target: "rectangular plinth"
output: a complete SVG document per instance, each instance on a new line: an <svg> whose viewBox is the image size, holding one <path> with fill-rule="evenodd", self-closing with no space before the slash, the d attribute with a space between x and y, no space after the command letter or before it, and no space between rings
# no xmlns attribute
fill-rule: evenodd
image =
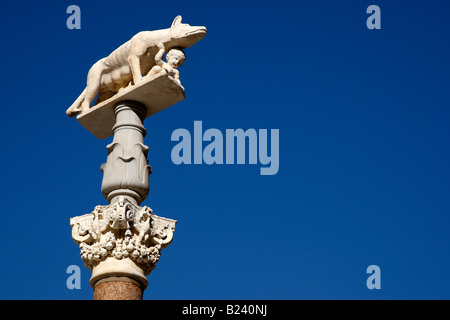
<svg viewBox="0 0 450 320"><path fill-rule="evenodd" d="M146 106L147 110L146 118L184 99L185 97L184 90L174 79L163 73L151 78L145 77L136 85L132 85L119 91L117 94L93 107L78 116L77 119L81 125L100 139L104 139L112 135L112 129L115 123L114 107L120 102L128 100L135 101L142 103Z"/></svg>

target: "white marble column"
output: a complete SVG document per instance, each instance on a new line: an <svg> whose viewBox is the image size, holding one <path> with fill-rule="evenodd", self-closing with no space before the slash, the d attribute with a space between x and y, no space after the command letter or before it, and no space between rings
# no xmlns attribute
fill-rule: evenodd
<svg viewBox="0 0 450 320"><path fill-rule="evenodd" d="M125 196L129 200L138 205L147 198L149 190L149 176L151 173L151 168L148 164L147 153L148 155L148 148L144 143L144 138L146 134L146 130L143 124L146 113L146 107L141 103L133 101L124 101L117 104L115 108L116 123L112 129L114 137L113 142L107 146L108 154L107 163L102 165L101 169L103 173L102 192L106 199L111 203L119 196Z"/></svg>
<svg viewBox="0 0 450 320"><path fill-rule="evenodd" d="M110 204L106 206L97 206L92 213L70 219L73 240L80 246L80 253L85 265L92 271L90 283L94 290L94 296L100 296L95 293L97 282L104 286L107 279L111 280L109 285L117 285L116 278L120 277L133 280L143 292L147 286L148 282L146 278L155 267L160 257L160 251L169 245L173 238L176 221L155 215L149 207L138 207L149 193L149 175L152 171L147 159L148 147L143 143L146 132L143 122L146 114L146 108L144 104L134 101L123 101L116 104L114 109L116 120L115 124L112 128L113 142L107 146L108 155L106 163L100 167L103 172L102 193Z"/></svg>

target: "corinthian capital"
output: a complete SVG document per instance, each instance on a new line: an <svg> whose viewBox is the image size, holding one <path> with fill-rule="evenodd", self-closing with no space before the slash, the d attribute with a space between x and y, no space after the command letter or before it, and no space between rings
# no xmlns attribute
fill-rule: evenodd
<svg viewBox="0 0 450 320"><path fill-rule="evenodd" d="M108 206L97 206L91 213L69 219L72 230L72 238L80 247L80 253L85 265L94 273L91 279L91 285L100 277L109 272L109 266L114 265L114 275L125 274L130 275L146 285L146 276L155 268L160 256L160 251L172 242L176 221L155 215L149 207L139 207L125 197L121 196Z"/></svg>

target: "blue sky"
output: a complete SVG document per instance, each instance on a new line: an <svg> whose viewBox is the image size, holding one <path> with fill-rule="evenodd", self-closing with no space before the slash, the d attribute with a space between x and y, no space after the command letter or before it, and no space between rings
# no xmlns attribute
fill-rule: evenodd
<svg viewBox="0 0 450 320"><path fill-rule="evenodd" d="M101 164L106 162L106 146L112 139L99 140L64 113L84 88L89 67L140 31L167 28L179 13L186 23L208 27L208 36L186 51L187 60L180 69L182 85L187 89L185 100L145 120L149 158L154 171L150 178L150 195L142 205L150 206L157 215L178 220L173 243L164 250L156 269L152 272L144 299L449 299L450 223L449 89L450 85L449 2L443 1L89 1L47 2L16 1L3 5L0 22L3 62L1 83L3 119L0 129L2 151L2 251L0 299L92 299L88 270L82 266L78 246L72 241L69 218L91 212L95 206L108 204L101 194ZM280 129L279 172L272 176L259 175L260 165L173 165L171 133L181 127L193 133L194 121L202 121L203 129L216 128L225 134L226 129ZM80 265L82 280L80 291L66 288L67 266ZM81 30L68 30L66 8L73 3L81 7ZM366 8L373 3L381 8L381 30L368 30ZM381 290L368 290L366 267L377 264L381 270Z"/></svg>

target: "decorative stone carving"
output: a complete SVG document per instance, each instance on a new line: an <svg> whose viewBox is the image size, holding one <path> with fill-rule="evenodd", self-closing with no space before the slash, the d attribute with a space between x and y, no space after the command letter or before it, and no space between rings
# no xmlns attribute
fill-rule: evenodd
<svg viewBox="0 0 450 320"><path fill-rule="evenodd" d="M149 175L151 171L147 157L148 147L144 145L144 137L146 133L143 123L146 113L146 107L141 103L134 101L121 101L114 108L116 121L112 129L114 136L112 143L107 146L108 153L107 162L100 167L103 172L102 193L111 204L107 206L97 206L92 213L71 219L72 235L75 242L79 244L81 257L85 264L92 272L90 283L94 288L96 281L110 277L123 276L139 281L144 289L148 282L146 277L155 267L160 257L160 251L168 245L172 240L176 221L154 215L149 207L139 207L140 203L146 198L149 192Z"/></svg>
<svg viewBox="0 0 450 320"><path fill-rule="evenodd" d="M141 103L146 107L145 118L149 117L185 99L185 95L184 88L172 77L166 72L160 72L150 77L144 77L142 81L137 85L130 86L122 90L110 98L89 109L88 111L77 116L77 121L86 129L99 139L104 139L111 136L116 123L116 118L115 109L118 103L125 101L131 101Z"/></svg>
<svg viewBox="0 0 450 320"><path fill-rule="evenodd" d="M88 111L92 102L98 93L97 104L113 96L121 90L132 84L137 85L142 79L142 74L147 75L155 64L155 57L159 50L158 46L164 45L166 52L174 48L187 48L193 45L200 40L206 35L206 28L202 26L191 26L188 24L181 23L183 17L177 16L174 20L170 28L153 31L141 31L114 51L107 57L100 60L93 65L89 71L87 79L87 87L66 112L67 116L73 116Z"/></svg>
<svg viewBox="0 0 450 320"><path fill-rule="evenodd" d="M139 207L123 196L119 196L113 203L107 206L96 206L94 212L69 219L72 230L72 238L80 247L81 257L85 264L91 271L102 262L112 258L118 260L129 259L139 268L143 271L144 276L148 275L155 267L160 257L160 251L172 242L176 221L155 215L149 207Z"/></svg>
<svg viewBox="0 0 450 320"><path fill-rule="evenodd" d="M139 207L149 194L149 176L152 171L147 158L149 148L143 143L146 132L143 122L148 117L184 99L185 94L177 68L185 61L185 55L182 49L192 46L206 35L206 27L195 27L181 23L181 16L177 16L169 29L141 32L115 50L106 58L100 60L92 66L88 73L86 89L66 112L68 116L76 116L79 123L98 138L104 139L114 134L113 142L107 146L108 155L107 160L101 167L103 178L101 191L111 205L95 207L93 212L70 219L73 240L79 245L81 257L85 264L92 272L90 283L94 290L107 291L118 278L123 279L120 283L139 284L139 290L143 291L148 283L146 277L155 267L160 258L161 250L171 244L176 221L154 215L149 207ZM91 104L97 95L96 105L91 108ZM167 62L162 61L165 52Z"/></svg>
<svg viewBox="0 0 450 320"><path fill-rule="evenodd" d="M155 57L155 64L150 71L147 76L149 77L153 77L159 73L164 72L170 77L177 82L184 92L184 89L181 84L180 80L179 71L176 69L183 64L186 58L184 51L179 48L174 48L168 51L166 57L167 62L164 62L162 58L165 52L165 47L163 43L159 43L158 46L159 50Z"/></svg>
<svg viewBox="0 0 450 320"><path fill-rule="evenodd" d="M144 138L146 131L142 122L145 115L145 106L139 103L129 101L120 103L115 107L116 122L112 130L114 134L113 142L107 146L108 154L107 159L107 163L102 165L101 169L104 174L102 184L102 192L106 199L111 203L117 195L127 195L133 198L138 205L147 197L149 190L149 175L152 171L147 159L148 148L144 143Z"/></svg>

